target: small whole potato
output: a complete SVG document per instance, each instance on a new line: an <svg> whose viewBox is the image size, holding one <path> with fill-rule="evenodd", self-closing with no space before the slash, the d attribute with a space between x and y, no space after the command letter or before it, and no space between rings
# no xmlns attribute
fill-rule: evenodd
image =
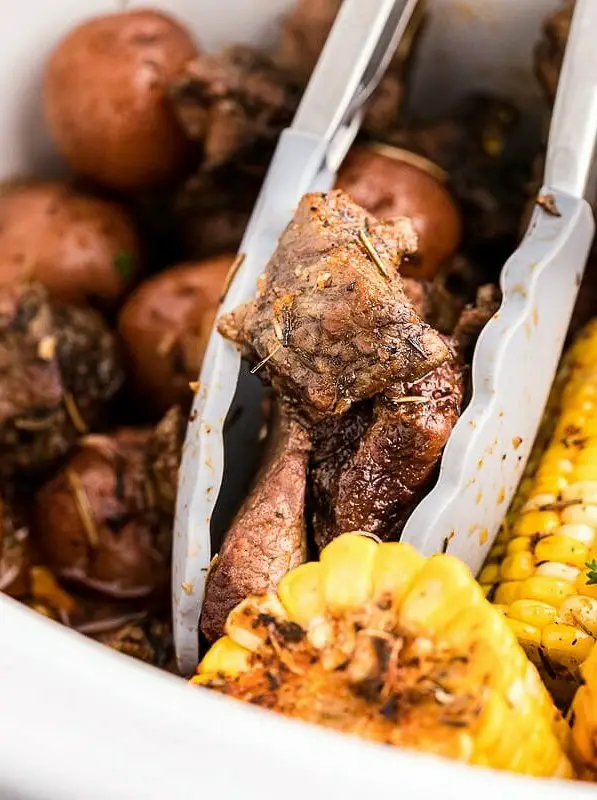
<svg viewBox="0 0 597 800"><path fill-rule="evenodd" d="M126 210L119 204L81 193L63 182L33 182L12 187L0 194L0 286L34 280L44 285L54 299L78 305L90 303L106 309L114 308L141 267L141 244L135 227Z"/></svg>
<svg viewBox="0 0 597 800"><path fill-rule="evenodd" d="M151 432L125 428L112 435L88 437L71 455L63 467L37 494L34 507L34 529L44 562L56 575L115 598L142 597L163 590L168 583L172 520L171 516L161 514L152 505L146 448Z"/></svg>
<svg viewBox="0 0 597 800"><path fill-rule="evenodd" d="M140 285L124 304L119 317L118 328L129 364L129 372L135 392L145 404L160 414L173 405L188 407L192 399L189 382L196 381L228 272L235 258L228 254L203 261L184 264L173 267L151 278Z"/></svg>
<svg viewBox="0 0 597 800"><path fill-rule="evenodd" d="M399 217L410 217L419 238L418 258L401 266L401 274L411 277L429 279L434 277L442 266L456 251L460 243L462 232L462 221L458 207L448 191L436 177L424 169L400 159L400 151L385 146L383 150L373 147L355 147L350 151L338 176L336 187L347 191L354 201L383 220Z"/></svg>
<svg viewBox="0 0 597 800"><path fill-rule="evenodd" d="M47 123L58 148L74 171L108 187L124 191L136 191L157 186L174 176L186 161L185 138L175 119L166 95L168 83L197 52L197 47L186 30L172 18L158 11L146 9L97 17L83 23L70 32L55 49L47 64L44 85L44 104Z"/></svg>

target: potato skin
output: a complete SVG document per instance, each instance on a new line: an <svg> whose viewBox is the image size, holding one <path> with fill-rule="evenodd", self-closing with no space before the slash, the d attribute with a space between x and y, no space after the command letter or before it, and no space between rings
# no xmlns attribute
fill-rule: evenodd
<svg viewBox="0 0 597 800"><path fill-rule="evenodd" d="M96 436L73 453L63 468L38 491L34 509L34 528L45 563L60 578L67 578L111 597L122 598L142 597L163 589L168 583L171 534L171 519L157 515L147 504L146 492L149 479L146 468L145 447L150 434L141 430L125 429L112 436ZM92 522L94 539L90 537L84 514Z"/></svg>
<svg viewBox="0 0 597 800"><path fill-rule="evenodd" d="M166 95L168 83L197 52L197 47L188 33L171 17L153 10L146 9L96 17L76 27L60 42L47 63L44 86L44 104L47 123L57 146L74 171L111 188L124 191L135 191L154 187L170 179L182 166L186 158L185 139L170 108Z"/></svg>
<svg viewBox="0 0 597 800"><path fill-rule="evenodd" d="M399 217L410 217L419 238L419 256L417 260L401 266L401 273L410 277L430 279L436 275L442 265L458 248L462 232L461 216L456 204L445 187L429 173L410 164L367 147L355 147L349 153L339 174L336 186L348 192L354 201L383 220Z"/></svg>
<svg viewBox="0 0 597 800"><path fill-rule="evenodd" d="M63 182L34 182L11 187L0 194L0 286L26 280L37 280L45 286L54 299L82 306L90 302L106 310L114 308L141 267L141 245L136 229L125 208L119 204L82 193Z"/></svg>
<svg viewBox="0 0 597 800"><path fill-rule="evenodd" d="M228 272L234 260L234 255L227 254L212 259L175 266L151 278L140 285L123 306L118 321L118 330L122 340L125 357L129 363L129 372L134 390L144 403L157 413L163 413L174 404L187 409L193 399L188 382L197 380L203 357Z"/></svg>

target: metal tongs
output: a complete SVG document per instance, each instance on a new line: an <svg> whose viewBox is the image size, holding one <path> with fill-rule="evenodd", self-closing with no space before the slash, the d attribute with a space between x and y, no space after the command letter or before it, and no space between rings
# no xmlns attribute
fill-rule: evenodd
<svg viewBox="0 0 597 800"><path fill-rule="evenodd" d="M485 327L477 344L472 366L473 394L470 404L455 427L445 449L438 483L409 518L401 539L415 545L425 555L446 551L465 560L475 573L481 567L511 501L527 461L551 387L596 228L591 207L597 197L597 164L595 158L597 131L597 3L593 0L577 0L562 68L550 128L543 183L532 220L519 247L504 266L501 279L503 301L498 313Z"/></svg>
<svg viewBox="0 0 597 800"><path fill-rule="evenodd" d="M336 173L357 133L363 117L364 104L378 84L390 61L417 5L417 0L344 0L291 126L283 132L240 247L243 256L226 294L220 312L228 312L254 295L258 278L265 268L302 195L310 191L327 191L332 187ZM212 517L221 489L224 470L224 426L239 379L241 360L237 349L214 330L208 345L188 427L181 466L174 531L172 589L175 645L179 670L186 674L195 669L199 654L198 626L207 572L211 559L210 528Z"/></svg>

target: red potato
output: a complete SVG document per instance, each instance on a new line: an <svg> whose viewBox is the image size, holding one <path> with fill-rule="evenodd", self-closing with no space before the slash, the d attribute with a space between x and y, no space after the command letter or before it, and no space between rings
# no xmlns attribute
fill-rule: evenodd
<svg viewBox="0 0 597 800"><path fill-rule="evenodd" d="M109 187L124 191L136 191L160 185L174 176L184 164L187 154L184 136L175 119L166 96L167 86L188 60L197 55L197 48L188 32L175 19L154 10L147 9L96 17L78 26L60 42L47 63L44 88L45 114L49 128L58 148L74 171Z"/></svg>
<svg viewBox="0 0 597 800"><path fill-rule="evenodd" d="M129 372L134 389L143 402L159 414L172 405L189 406L192 398L189 382L196 381L228 272L234 260L234 255L223 255L212 259L175 266L142 283L124 305L119 317L118 326L130 367Z"/></svg>
<svg viewBox="0 0 597 800"><path fill-rule="evenodd" d="M106 309L114 308L141 267L141 244L135 227L124 207L77 191L67 184L60 182L35 182L11 187L0 195L0 286L34 279L45 286L53 298L80 306L90 302Z"/></svg>
<svg viewBox="0 0 597 800"><path fill-rule="evenodd" d="M393 148L355 147L350 152L339 174L336 186L349 193L354 201L382 220L409 216L419 239L417 258L411 263L405 262L399 271L406 276L429 279L434 277L442 265L457 251L462 235L462 221L458 207L448 191L436 177L424 169L400 159L399 152Z"/></svg>
<svg viewBox="0 0 597 800"><path fill-rule="evenodd" d="M173 495L177 481L184 426L182 416L177 409L172 409L155 430L121 429L110 435L94 435L81 440L60 471L39 490L35 500L33 520L35 536L45 563L59 579L67 579L113 598L132 598L163 594L169 581L173 508L158 504L159 496L164 494L164 480L171 481L167 495ZM176 461L167 477L162 468L155 470L154 442L173 453Z"/></svg>

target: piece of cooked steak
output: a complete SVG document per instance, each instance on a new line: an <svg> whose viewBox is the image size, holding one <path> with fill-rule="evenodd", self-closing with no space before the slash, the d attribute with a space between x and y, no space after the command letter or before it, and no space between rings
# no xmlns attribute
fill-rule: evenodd
<svg viewBox="0 0 597 800"><path fill-rule="evenodd" d="M200 624L202 632L211 642L222 635L228 612L247 596L274 589L288 571L306 560L305 500L310 439L304 428L278 407L270 437L270 445L254 485L234 520L208 576Z"/></svg>
<svg viewBox="0 0 597 800"><path fill-rule="evenodd" d="M442 365L414 383L398 384L393 388L392 396L380 395L372 402L352 411L353 419L350 425L342 425L349 415L336 423L336 429L321 427L314 438L314 448L310 473L310 484L314 531L317 544L320 548L344 531L361 530L373 533L385 540L396 538L414 503L419 500L434 472L448 438L460 414L464 388L464 369L460 362L453 361Z"/></svg>
<svg viewBox="0 0 597 800"><path fill-rule="evenodd" d="M416 238L408 219L382 224L350 200L344 192L334 191L327 194L305 194L258 284L256 298L219 319L220 333L238 344L246 358L255 365L260 376L269 382L279 395L305 417L316 420L343 413L354 403L371 397L398 381L415 381L449 358L448 348L437 332L424 323L407 298L397 268L403 259L416 251Z"/></svg>

